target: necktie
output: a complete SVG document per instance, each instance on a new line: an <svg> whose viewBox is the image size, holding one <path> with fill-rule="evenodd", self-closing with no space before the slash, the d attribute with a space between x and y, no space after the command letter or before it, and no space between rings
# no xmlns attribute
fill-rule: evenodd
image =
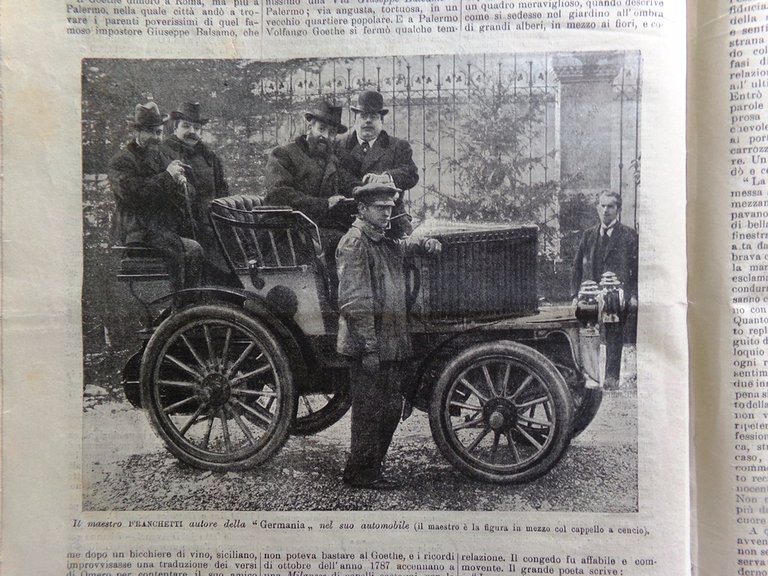
<svg viewBox="0 0 768 576"><path fill-rule="evenodd" d="M363 141L361 146L363 153L363 154L367 154L370 149L370 145L369 145L368 141Z"/></svg>

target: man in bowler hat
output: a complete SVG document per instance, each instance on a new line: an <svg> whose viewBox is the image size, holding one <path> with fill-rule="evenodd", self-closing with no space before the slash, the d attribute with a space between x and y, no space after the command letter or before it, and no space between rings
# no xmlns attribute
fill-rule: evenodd
<svg viewBox="0 0 768 576"><path fill-rule="evenodd" d="M354 131L339 140L338 153L342 167L354 175L356 179L352 187L369 183L378 183L391 184L402 191L413 188L419 181L418 170L413 160L411 145L406 141L389 135L383 128L383 121L389 110L384 107L384 99L380 92L372 90L365 90L358 95L356 104L349 107L355 115ZM412 230L409 217L405 211L402 198L397 198L388 234L395 238L409 235Z"/></svg>
<svg viewBox="0 0 768 576"><path fill-rule="evenodd" d="M173 134L163 142L161 148L165 156L183 163L185 170L187 193L189 197L189 209L195 225L195 235L205 252L205 264L204 271L207 282L215 284L228 284L231 280L229 276L229 269L224 256L221 252L208 216L208 210L213 199L228 195L228 185L225 179L222 162L216 153L203 142L203 128L210 120L203 116L201 104L196 102L185 102L169 115L172 122Z"/></svg>
<svg viewBox="0 0 768 576"><path fill-rule="evenodd" d="M622 204L621 194L605 189L599 194L597 206L598 224L584 231L575 257L571 285L572 298L577 297L581 283L587 279L599 283L603 274L607 272L613 272L622 284L628 309L637 309L638 239L635 230L619 222ZM621 360L623 350L626 310L619 317L619 321L603 325L606 348L606 357L604 387L609 390L619 388Z"/></svg>
<svg viewBox="0 0 768 576"><path fill-rule="evenodd" d="M401 382L404 362L413 355L406 314L404 260L407 252L420 250L428 255L441 252L441 243L434 239L423 239L419 242L391 239L385 235L399 191L390 184L372 182L356 188L353 193L357 204L357 217L338 245L336 259L338 264L340 321L336 351L350 359L350 382L352 399L351 446L343 477L345 484L358 489L393 489L398 485L383 476L383 463L403 409Z"/></svg>
<svg viewBox="0 0 768 576"><path fill-rule="evenodd" d="M136 105L133 117L127 120L133 136L129 143L110 160L108 173L111 189L116 198L117 220L123 242L127 244L145 244L162 253L168 267L172 290L198 286L201 282L203 252L201 246L191 238L193 226L188 214L184 189L186 178L184 166L181 161L166 157L159 147L163 137L163 127L169 115L161 114L157 104L152 101Z"/></svg>
<svg viewBox="0 0 768 576"><path fill-rule="evenodd" d="M298 137L294 142L274 148L268 158L266 169L266 193L265 203L271 205L289 206L304 213L318 225L331 283L332 293L335 293L336 279L335 251L339 241L352 222L355 203L341 192L346 189L351 190L350 182L351 176L339 168L333 144L336 135L346 132L347 128L341 121L342 109L325 101L320 101L304 113L307 124L306 134Z"/></svg>

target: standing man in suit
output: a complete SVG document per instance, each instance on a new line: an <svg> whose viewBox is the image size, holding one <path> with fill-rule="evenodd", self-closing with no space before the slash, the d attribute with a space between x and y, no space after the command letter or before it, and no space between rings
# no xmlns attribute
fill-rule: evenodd
<svg viewBox="0 0 768 576"><path fill-rule="evenodd" d="M169 116L161 113L156 103L150 102L136 105L133 118L127 119L133 135L131 141L109 161L110 187L116 199L117 219L122 241L129 245L139 243L145 244L157 250L162 254L168 268L171 287L173 291L199 286L201 282L203 251L200 245L193 238L193 224L189 215L185 194L185 169L181 161L166 157L159 148L163 137L163 127Z"/></svg>
<svg viewBox="0 0 768 576"><path fill-rule="evenodd" d="M613 272L622 284L628 305L625 309L636 309L637 305L638 244L637 233L631 228L622 224L618 220L621 212L622 202L621 195L616 192L606 190L601 192L598 198L597 211L600 223L584 232L575 257L571 287L572 297L577 297L581 283L587 279L599 283L603 274L607 272ZM623 348L626 311L620 317L620 322L603 324L606 345L605 388L609 390L618 388L620 379L621 358Z"/></svg>
<svg viewBox="0 0 768 576"><path fill-rule="evenodd" d="M419 181L418 170L413 160L411 146L407 141L391 136L383 129L383 120L389 111L384 106L383 96L378 91L366 90L358 95L356 106L349 106L355 115L355 131L339 140L338 152L341 165L357 178L352 187L368 183L387 184L404 191L413 188ZM405 211L401 196L396 202L392 215L390 235L395 238L406 236L412 232L410 218Z"/></svg>
<svg viewBox="0 0 768 576"><path fill-rule="evenodd" d="M189 207L195 227L195 234L205 253L205 263L204 272L208 283L227 285L231 282L229 268L224 256L221 252L208 216L208 208L213 200L228 195L228 189L221 160L202 140L203 128L210 120L202 115L200 103L185 102L169 115L173 125L173 134L162 143L161 148L164 155L183 164L187 181L186 185L189 198Z"/></svg>

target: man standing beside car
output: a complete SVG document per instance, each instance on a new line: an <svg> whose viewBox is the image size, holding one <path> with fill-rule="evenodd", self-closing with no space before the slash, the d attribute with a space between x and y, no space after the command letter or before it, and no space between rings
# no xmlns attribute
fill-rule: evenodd
<svg viewBox="0 0 768 576"><path fill-rule="evenodd" d="M611 271L622 284L627 305L618 318L618 322L605 322L603 326L606 348L606 356L604 388L608 390L618 389L620 380L621 360L624 341L624 329L627 310L637 309L638 239L635 230L619 222L622 204L621 195L614 191L604 190L599 194L597 206L599 224L584 231L575 257L571 285L572 297L576 299L582 282L586 280L591 280L599 284L604 273Z"/></svg>
<svg viewBox="0 0 768 576"><path fill-rule="evenodd" d="M383 128L383 120L389 111L384 105L383 96L378 91L366 90L358 95L357 104L349 107L355 115L355 130L350 134L340 139L338 147L339 158L341 166L357 177L352 187L369 183L389 184L403 191L413 188L419 181L418 169L413 161L411 145L406 141L389 135ZM401 197L397 199L388 235L394 238L400 238L408 235L413 231Z"/></svg>
<svg viewBox="0 0 768 576"><path fill-rule="evenodd" d="M404 362L413 355L407 320L404 260L407 251L419 250L428 254L438 254L442 247L436 239L424 239L419 242L396 241L384 235L400 191L390 184L370 183L356 188L353 193L357 203L357 218L339 243L336 258L338 264L340 323L336 350L351 360L350 383L352 402L351 446L343 477L345 484L358 489L394 489L398 485L382 476L383 463L403 409L401 382Z"/></svg>
<svg viewBox="0 0 768 576"><path fill-rule="evenodd" d="M195 225L196 238L203 248L205 255L205 269L206 281L213 284L226 284L230 282L228 265L220 249L208 217L208 208L213 200L228 195L228 185L225 179L222 161L202 140L203 128L210 120L202 116L200 103L185 102L178 109L171 112L170 118L173 123L173 134L162 143L161 148L164 155L180 162L184 165L187 179L187 190L190 212Z"/></svg>
<svg viewBox="0 0 768 576"><path fill-rule="evenodd" d="M116 200L117 220L122 240L126 245L143 244L153 248L161 253L168 267L171 289L175 291L201 285L203 252L199 243L192 239L193 225L188 215L184 186L186 179L184 167L181 161L171 159L163 155L159 147L163 137L163 127L169 116L160 113L157 103L151 102L136 105L133 118L127 119L134 138L109 161L109 184Z"/></svg>

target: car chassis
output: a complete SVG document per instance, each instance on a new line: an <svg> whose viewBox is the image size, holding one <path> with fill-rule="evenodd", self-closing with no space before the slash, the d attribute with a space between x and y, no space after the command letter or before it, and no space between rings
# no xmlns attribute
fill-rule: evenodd
<svg viewBox="0 0 768 576"><path fill-rule="evenodd" d="M214 200L210 208L211 225L238 285L191 288L146 303L135 287L167 278L162 260L145 247L126 247L119 275L149 312L141 349L128 360L123 371L123 385L130 402L147 410L152 427L175 456L194 467L219 471L250 469L273 457L290 435L310 435L340 421L350 406L348 360L335 351L338 317L333 305L317 226L302 213L287 207L264 207L256 196L233 196ZM595 417L602 399L599 363L599 312L594 294L574 307L539 306L536 294L536 227L467 226L429 232L443 243L443 253L435 258L417 258L408 265L409 324L415 353L404 378L403 391L411 406L428 414L432 435L443 455L461 472L486 482L525 483L549 471L561 458L570 443ZM172 304L153 320L150 306Z"/></svg>

